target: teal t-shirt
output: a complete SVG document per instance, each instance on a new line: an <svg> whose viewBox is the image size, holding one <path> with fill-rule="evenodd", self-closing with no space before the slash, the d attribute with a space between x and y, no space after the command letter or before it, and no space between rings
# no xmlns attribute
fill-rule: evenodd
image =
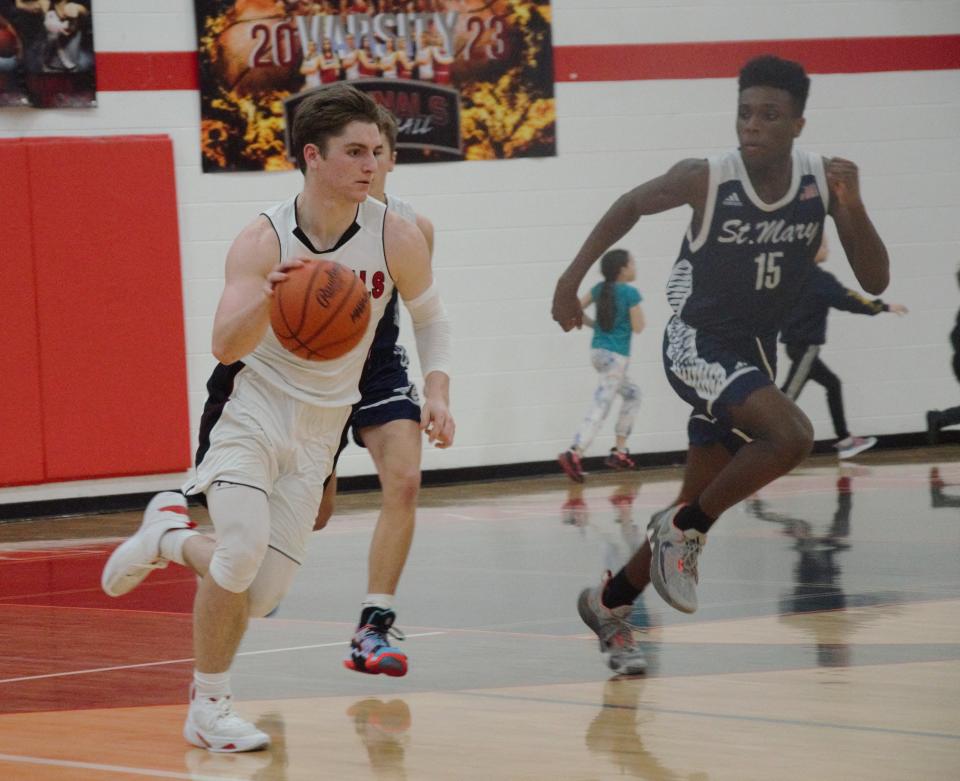
<svg viewBox="0 0 960 781"><path fill-rule="evenodd" d="M632 331L629 311L643 300L638 290L632 286L625 283L615 283L614 288L615 313L613 328L609 331L602 331L597 323L594 327L594 333L591 345L592 348L604 349L624 355L629 357ZM595 306L598 301L604 283L600 282L592 288L591 293Z"/></svg>

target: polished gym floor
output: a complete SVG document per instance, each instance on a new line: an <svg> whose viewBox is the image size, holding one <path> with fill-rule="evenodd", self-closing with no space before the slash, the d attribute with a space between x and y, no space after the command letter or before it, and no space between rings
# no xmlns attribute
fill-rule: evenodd
<svg viewBox="0 0 960 781"><path fill-rule="evenodd" d="M424 489L415 544L398 595L398 625L405 633L411 673L400 679L350 673L341 664L365 588L366 549L377 514L378 493L347 494L329 528L313 536L309 560L275 618L253 620L233 669L238 710L273 736L270 751L219 756L188 746L180 735L191 668L192 575L175 565L154 574L134 593L114 601L99 592L99 572L109 551L140 522L136 513L0 523L0 780L101 781L124 779L357 779L571 779L642 779L674 781L960 779L960 448L946 447L862 454L854 464L819 456L727 513L712 532L701 559L700 610L690 617L673 611L650 588L633 612L650 660L645 676L613 678L574 608L578 591L621 566L638 542L650 513L671 502L679 488L680 468L590 474L582 487L560 476Z"/></svg>

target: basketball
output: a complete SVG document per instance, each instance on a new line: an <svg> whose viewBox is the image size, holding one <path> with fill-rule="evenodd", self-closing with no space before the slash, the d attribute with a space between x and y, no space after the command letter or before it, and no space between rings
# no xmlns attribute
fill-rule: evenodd
<svg viewBox="0 0 960 781"><path fill-rule="evenodd" d="M336 262L319 260L303 262L305 266L288 271L288 279L276 285L271 308L271 325L277 338L285 348L303 359L318 361L335 359L347 353L359 343L369 323L371 307L368 294L363 283L352 270Z"/></svg>

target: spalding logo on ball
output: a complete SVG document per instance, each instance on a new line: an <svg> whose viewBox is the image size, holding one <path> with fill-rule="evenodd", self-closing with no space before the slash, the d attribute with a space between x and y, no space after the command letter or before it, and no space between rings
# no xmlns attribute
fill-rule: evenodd
<svg viewBox="0 0 960 781"><path fill-rule="evenodd" d="M301 358L318 361L335 359L347 353L360 342L369 324L371 307L368 293L363 283L352 270L336 262L324 260L304 261L304 266L287 271L288 279L276 285L271 307L271 325L278 340L285 348Z"/></svg>

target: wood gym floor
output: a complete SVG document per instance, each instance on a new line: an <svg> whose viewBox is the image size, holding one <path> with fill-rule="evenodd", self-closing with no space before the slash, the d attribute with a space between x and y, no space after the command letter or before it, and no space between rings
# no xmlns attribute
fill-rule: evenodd
<svg viewBox="0 0 960 781"><path fill-rule="evenodd" d="M233 670L238 710L274 737L271 751L219 756L186 745L180 734L191 667L190 609L195 579L176 565L155 574L129 596L113 601L99 592L99 573L108 551L140 522L136 513L0 524L0 779L7 781L103 781L125 779L238 779L262 781L321 779L579 780L631 778L672 781L960 779L960 452L945 448L863 454L853 465L820 457L725 514L701 557L700 611L689 617L672 610L650 589L634 612L650 659L646 676L612 678L574 606L578 592L624 562L653 511L672 501L679 484L679 468L590 475L580 491L561 476L424 490L415 544L397 600L412 670L404 679L363 676L340 665L365 587L366 550L377 512L378 494L346 495L329 528L313 536L310 559L276 617L253 621Z"/></svg>

